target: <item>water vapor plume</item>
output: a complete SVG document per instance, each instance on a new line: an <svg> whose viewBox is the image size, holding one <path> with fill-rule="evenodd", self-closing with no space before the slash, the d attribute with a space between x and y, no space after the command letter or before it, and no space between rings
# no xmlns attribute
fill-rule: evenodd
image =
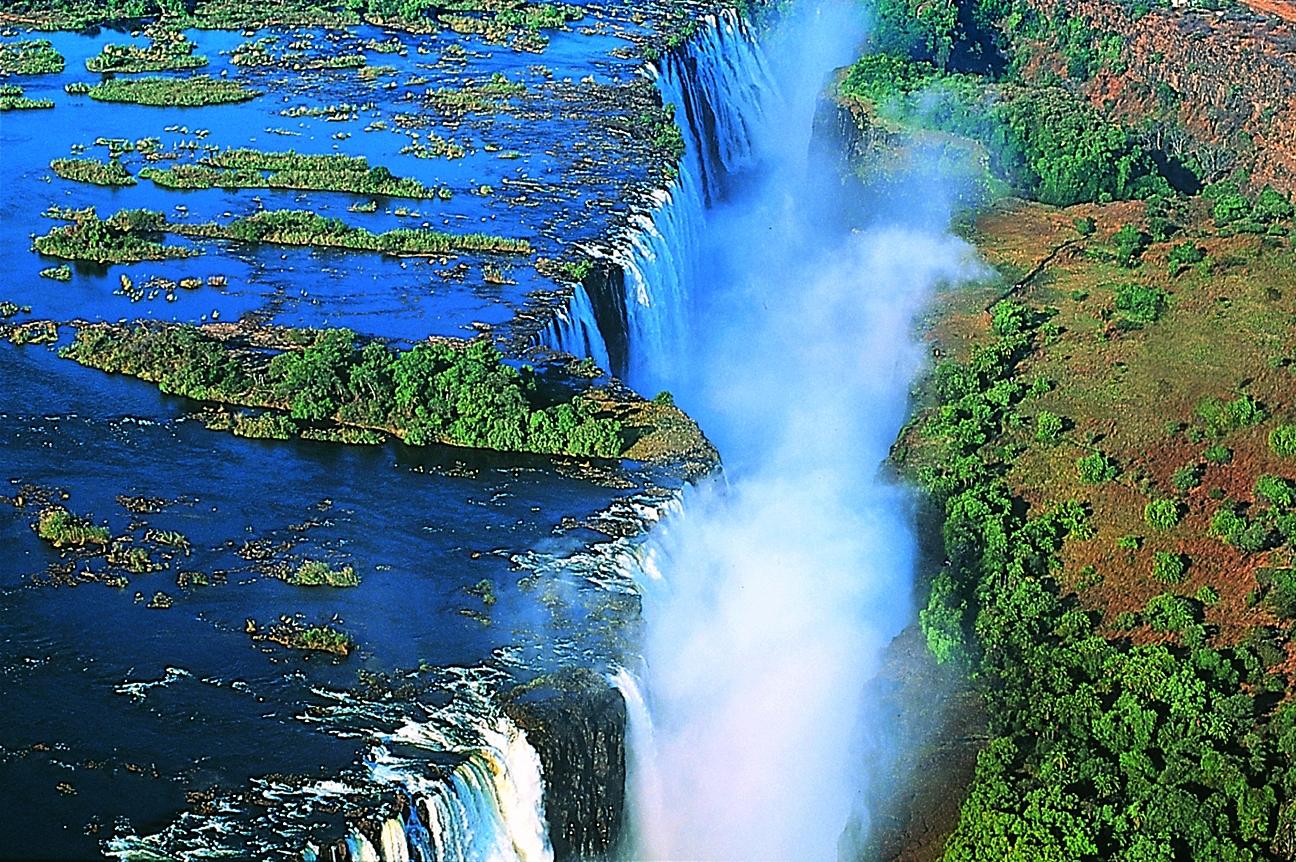
<svg viewBox="0 0 1296 862"><path fill-rule="evenodd" d="M938 286L969 278L978 268L968 245L901 212L876 211L856 230L827 221L806 178L832 167L810 163L809 135L818 96L834 68L850 60L862 39L852 3L828 1L781 21L767 40L768 73L780 93L753 129L757 167L731 184L729 200L706 211L686 323L665 383L714 439L726 463L726 478L690 491L682 512L659 529L648 551L643 580L645 631L642 691L631 691L631 815L636 859L836 859L841 837L870 781L856 754L860 739L879 735L863 694L889 642L913 619L912 588L916 548L910 493L887 476L883 463L908 412L910 388L924 361L914 322ZM937 191L915 185L913 193L931 201Z"/></svg>

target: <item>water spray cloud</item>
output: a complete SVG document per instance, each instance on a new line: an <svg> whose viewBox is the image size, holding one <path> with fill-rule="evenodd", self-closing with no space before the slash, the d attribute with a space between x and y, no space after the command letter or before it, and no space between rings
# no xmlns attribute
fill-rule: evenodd
<svg viewBox="0 0 1296 862"><path fill-rule="evenodd" d="M912 582L916 548L909 497L881 468L908 411L909 388L924 361L913 323L937 286L970 277L978 268L966 244L896 213L874 212L868 227L852 232L825 222L805 179L829 166L808 164L808 134L818 94L832 68L848 59L860 31L844 26L848 4L824 4L778 25L768 73L783 99L753 128L759 167L731 187L730 201L701 215L700 257L685 268L688 318L663 381L713 436L726 461L728 480L694 490L682 510L653 540L643 584L646 627L644 683L646 708L631 733L632 817L638 858L743 859L830 859L869 779L852 756L870 717L862 696L889 642L913 619Z"/></svg>

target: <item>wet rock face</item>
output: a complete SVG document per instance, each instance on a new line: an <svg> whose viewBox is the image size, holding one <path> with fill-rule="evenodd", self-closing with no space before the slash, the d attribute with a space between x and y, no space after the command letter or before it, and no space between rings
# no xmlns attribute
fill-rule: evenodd
<svg viewBox="0 0 1296 862"><path fill-rule="evenodd" d="M599 263L583 280L583 285L592 301L597 326L604 339L614 375L624 375L629 363L629 327L626 305L624 268L617 263L605 260Z"/></svg>
<svg viewBox="0 0 1296 862"><path fill-rule="evenodd" d="M623 824L626 771L625 741L626 707L620 692L600 680L600 686L590 683L571 689L546 688L532 691L509 704L506 710L513 721L527 733L527 738L540 756L545 783L545 809L554 856L557 861L607 858L617 847Z"/></svg>

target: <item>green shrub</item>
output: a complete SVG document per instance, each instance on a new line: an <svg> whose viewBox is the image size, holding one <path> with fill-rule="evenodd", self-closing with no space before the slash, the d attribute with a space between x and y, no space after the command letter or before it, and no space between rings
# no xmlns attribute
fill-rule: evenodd
<svg viewBox="0 0 1296 862"><path fill-rule="evenodd" d="M1036 427L1035 436L1037 441L1049 444L1057 443L1064 429L1064 419L1057 414L1047 410L1041 410L1036 417Z"/></svg>
<svg viewBox="0 0 1296 862"><path fill-rule="evenodd" d="M1146 504L1144 511L1144 519L1147 524L1158 530L1168 530L1178 525L1182 516L1181 508L1178 502L1170 499L1159 499Z"/></svg>
<svg viewBox="0 0 1296 862"><path fill-rule="evenodd" d="M1180 492L1186 492L1200 485L1203 472L1201 465L1191 464L1177 469L1172 478L1172 483L1175 489Z"/></svg>
<svg viewBox="0 0 1296 862"><path fill-rule="evenodd" d="M1169 632L1182 632L1197 621L1191 601L1170 593L1162 593L1151 598L1147 603L1144 615L1148 625L1156 631Z"/></svg>
<svg viewBox="0 0 1296 862"><path fill-rule="evenodd" d="M1256 425L1263 421L1267 415L1262 405L1248 394L1242 394L1231 401L1225 402L1215 398L1206 399L1196 407L1196 414L1203 422L1207 431L1210 435L1218 437L1235 430Z"/></svg>
<svg viewBox="0 0 1296 862"><path fill-rule="evenodd" d="M1164 290L1139 284L1124 284L1116 288L1115 297L1115 308L1121 315L1121 325L1127 329L1137 329L1155 322L1161 318L1167 306L1168 295Z"/></svg>
<svg viewBox="0 0 1296 862"><path fill-rule="evenodd" d="M1278 508L1285 509L1296 507L1296 484L1286 479L1266 474L1257 478L1254 488L1255 497L1262 498Z"/></svg>
<svg viewBox="0 0 1296 862"><path fill-rule="evenodd" d="M1296 618L1296 570L1289 568L1264 570L1260 576L1264 605L1278 617L1289 619Z"/></svg>
<svg viewBox="0 0 1296 862"><path fill-rule="evenodd" d="M1296 512L1285 512L1278 515L1275 519L1275 527L1286 543L1296 545Z"/></svg>
<svg viewBox="0 0 1296 862"><path fill-rule="evenodd" d="M1209 585L1204 585L1195 593L1194 598L1206 607L1211 607L1218 603L1219 599L1219 594L1217 590Z"/></svg>
<svg viewBox="0 0 1296 862"><path fill-rule="evenodd" d="M1127 550L1136 550L1141 547L1142 541L1139 537L1131 535L1121 536L1116 542L1116 546L1120 549Z"/></svg>
<svg viewBox="0 0 1296 862"><path fill-rule="evenodd" d="M1113 629L1120 631L1128 631L1134 629L1138 624L1138 616L1135 612L1126 611L1118 614L1113 620L1111 624Z"/></svg>
<svg viewBox="0 0 1296 862"><path fill-rule="evenodd" d="M1080 480L1087 484L1097 484L1115 479L1118 471L1114 463L1110 461L1104 453L1098 452L1091 452L1079 458L1076 463L1077 470Z"/></svg>
<svg viewBox="0 0 1296 862"><path fill-rule="evenodd" d="M1076 231L1080 236L1085 237L1093 235L1096 230L1096 224L1093 218L1089 217L1078 217L1073 220L1073 225Z"/></svg>
<svg viewBox="0 0 1296 862"><path fill-rule="evenodd" d="M1187 558L1182 554L1158 551L1154 553L1153 576L1158 582L1169 585L1175 585L1181 583L1185 579L1188 567Z"/></svg>
<svg viewBox="0 0 1296 862"><path fill-rule="evenodd" d="M1296 458L1296 424L1282 424L1272 430L1268 439L1269 446L1273 452L1282 457L1291 458Z"/></svg>
<svg viewBox="0 0 1296 862"><path fill-rule="evenodd" d="M1215 444L1204 450L1203 455L1204 459L1213 464L1224 464L1229 463L1232 459L1233 453L1231 449L1220 444Z"/></svg>
<svg viewBox="0 0 1296 862"><path fill-rule="evenodd" d="M966 656L966 650L964 630L967 604L958 595L957 585L948 570L942 570L933 580L928 605L919 612L919 622L926 639L929 650L938 663L942 664L954 661L962 661Z"/></svg>
<svg viewBox="0 0 1296 862"><path fill-rule="evenodd" d="M1146 249L1150 238L1136 226L1131 224L1125 224L1113 234L1111 241L1114 256L1121 265L1128 267L1133 267Z"/></svg>
<svg viewBox="0 0 1296 862"><path fill-rule="evenodd" d="M1168 265L1172 275L1176 275L1183 270L1205 260L1205 249L1190 241L1174 245L1168 257Z"/></svg>
<svg viewBox="0 0 1296 862"><path fill-rule="evenodd" d="M1235 505L1226 504L1216 511L1211 521L1210 532L1230 544L1236 544L1239 538L1247 526L1246 519L1241 516L1236 509Z"/></svg>

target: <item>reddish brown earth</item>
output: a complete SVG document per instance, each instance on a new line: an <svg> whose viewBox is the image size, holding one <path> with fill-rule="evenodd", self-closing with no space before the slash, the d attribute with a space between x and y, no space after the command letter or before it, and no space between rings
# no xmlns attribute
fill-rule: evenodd
<svg viewBox="0 0 1296 862"><path fill-rule="evenodd" d="M1220 12L1157 8L1138 18L1115 0L1027 0L1050 17L1078 17L1100 34L1118 34L1125 44L1128 68L1120 71L1104 70L1082 85L1083 93L1097 106L1133 123L1150 123L1153 142L1172 153L1198 158L1219 178L1238 166L1250 171L1256 187L1268 184L1288 193L1296 193L1296 3L1291 0L1246 0L1249 6ZM1065 60L1059 54L1046 48L1035 70L1065 71Z"/></svg>
<svg viewBox="0 0 1296 862"><path fill-rule="evenodd" d="M1291 0L1244 0L1245 5L1259 12L1278 16L1288 21L1296 22L1296 3Z"/></svg>

